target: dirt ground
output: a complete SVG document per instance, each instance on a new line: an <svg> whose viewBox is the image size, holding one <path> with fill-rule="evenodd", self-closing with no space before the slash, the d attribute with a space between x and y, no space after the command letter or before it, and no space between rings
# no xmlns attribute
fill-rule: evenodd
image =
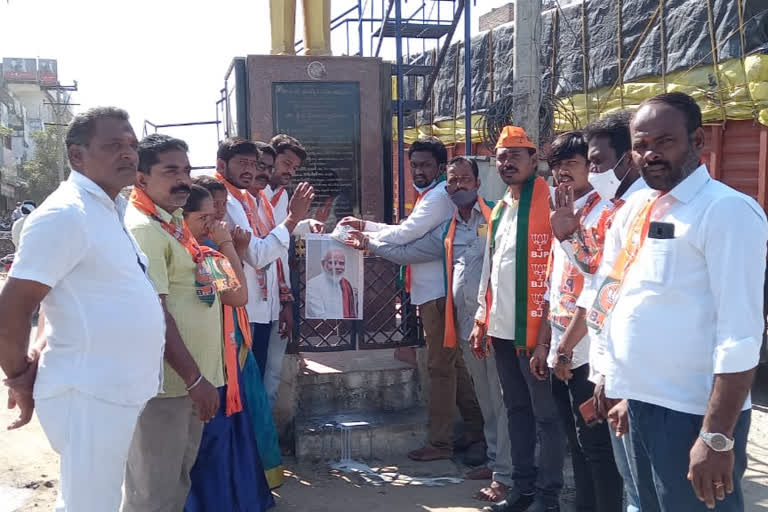
<svg viewBox="0 0 768 512"><path fill-rule="evenodd" d="M286 484L275 492L276 511L343 512L357 510L368 512L408 512L412 511L433 512L466 512L482 510L483 504L471 498L481 482L465 481L459 484L436 487L396 484L375 486L358 477L334 472L327 465L297 464L295 460L285 459ZM36 418L28 425L20 430L9 432L4 430L16 417L15 412L0 406L0 512L53 511L58 484L58 457L51 449ZM768 368L763 368L754 387L753 398L754 404L748 451L749 467L744 482L746 512L768 511ZM383 471L394 471L413 477L459 476L462 469L448 460L419 465L404 459L385 462ZM4 282L0 275L0 289ZM377 469L377 464L371 463L372 468Z"/></svg>
<svg viewBox="0 0 768 512"><path fill-rule="evenodd" d="M378 487L364 482L358 477L333 472L325 465L297 464L289 458L286 463L286 484L275 492L277 506L275 510L323 512L362 510L367 512L412 511L468 512L482 510L482 505L471 497L479 483L466 481L460 484L441 487L429 487L409 485L386 485ZM0 512L53 510L58 483L58 458L51 450L36 418L31 424L19 431L0 433ZM762 379L761 387L767 391L756 394L749 449L749 468L744 484L748 511L768 510L768 400L768 371ZM455 475L457 468L451 461L417 465L404 461L389 461L388 465L396 467L403 473L412 476L432 476ZM0 427L9 424L15 416L3 407L0 411Z"/></svg>

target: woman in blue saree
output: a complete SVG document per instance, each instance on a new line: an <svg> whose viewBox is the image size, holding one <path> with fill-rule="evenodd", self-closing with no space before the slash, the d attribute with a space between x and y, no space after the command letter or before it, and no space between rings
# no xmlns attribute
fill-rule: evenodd
<svg viewBox="0 0 768 512"><path fill-rule="evenodd" d="M191 473L192 485L185 507L185 512L201 512L222 510L244 512L261 512L275 505L270 489L281 485L283 477L281 458L274 424L259 370L250 348L250 335L248 320L244 308L224 306L224 323L223 342L228 384L219 389L221 405L217 415L205 426L197 458ZM206 244L210 255L217 249L208 237L214 222L219 222L214 208L212 193L195 186L184 210L185 219L194 237ZM232 238L247 246L248 236L238 229ZM223 269L214 265L211 270L215 274Z"/></svg>

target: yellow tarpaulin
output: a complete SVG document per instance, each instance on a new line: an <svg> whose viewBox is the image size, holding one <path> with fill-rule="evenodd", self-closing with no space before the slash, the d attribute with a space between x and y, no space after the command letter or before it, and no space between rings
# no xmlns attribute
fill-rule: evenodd
<svg viewBox="0 0 768 512"><path fill-rule="evenodd" d="M743 59L738 58L721 61L718 65L717 77L713 65L701 66L689 70L672 73L666 76L666 92L680 91L693 96L699 105L705 122L721 121L725 119L740 120L754 119L768 127L768 55L754 54ZM591 121L607 113L624 108L636 108L643 100L665 92L662 77L657 76L624 83L622 87L606 87L561 99L559 110L554 113L554 128L558 132L581 128ZM465 139L464 116L456 120L447 120L407 129L405 133L405 142L410 143L422 136L431 135L437 136L446 144L463 143ZM472 142L481 142L482 114L472 114ZM393 118L393 140L397 140L397 119Z"/></svg>

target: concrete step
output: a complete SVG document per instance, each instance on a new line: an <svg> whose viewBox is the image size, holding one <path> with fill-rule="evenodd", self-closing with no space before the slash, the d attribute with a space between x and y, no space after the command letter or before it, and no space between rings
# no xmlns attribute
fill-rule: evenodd
<svg viewBox="0 0 768 512"><path fill-rule="evenodd" d="M301 417L296 419L295 430L295 454L298 461L305 462L313 462L339 460L342 456L342 449L346 446L346 456L353 459L382 460L397 456L401 457L412 450L423 446L427 432L427 417L425 408L420 407L396 411L348 411L330 414Z"/></svg>
<svg viewBox="0 0 768 512"><path fill-rule="evenodd" d="M327 414L343 411L363 410L394 411L411 408L420 404L421 387L416 369L407 363L396 360L391 350L355 352L304 354L305 367L298 376L298 413L307 416Z"/></svg>

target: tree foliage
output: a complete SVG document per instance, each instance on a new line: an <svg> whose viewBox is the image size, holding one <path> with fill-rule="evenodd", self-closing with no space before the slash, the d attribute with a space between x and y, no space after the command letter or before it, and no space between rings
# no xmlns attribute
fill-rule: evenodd
<svg viewBox="0 0 768 512"><path fill-rule="evenodd" d="M22 169L22 178L27 184L26 196L39 204L59 186L59 169L62 165L64 169L64 177L68 176L69 172L66 153L63 142L63 133L61 129L50 127L42 131L34 133L32 137L35 144L34 157L23 164Z"/></svg>

